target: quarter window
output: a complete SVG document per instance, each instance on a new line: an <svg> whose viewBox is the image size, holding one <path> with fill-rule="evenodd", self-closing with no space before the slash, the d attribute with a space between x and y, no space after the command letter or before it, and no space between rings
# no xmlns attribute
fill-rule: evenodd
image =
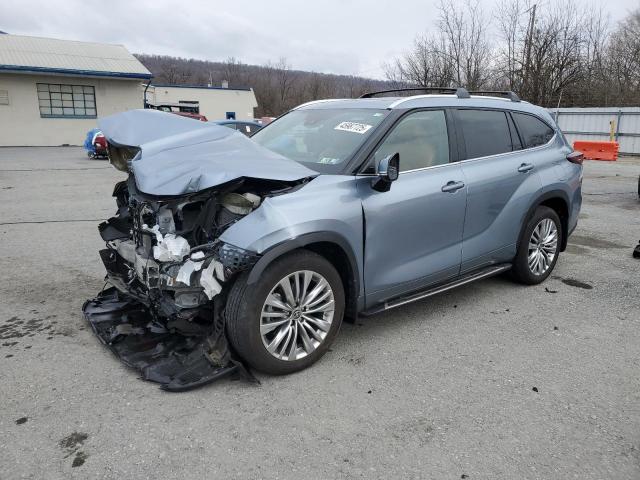
<svg viewBox="0 0 640 480"><path fill-rule="evenodd" d="M47 84L37 83L37 92L40 112L40 116L45 118L50 117L96 118L97 114L96 110L95 91L93 86L77 85L51 84Z"/></svg>
<svg viewBox="0 0 640 480"><path fill-rule="evenodd" d="M380 146L373 156L376 163L383 158L398 152L400 156L400 170L405 171L418 169L449 163L449 148L446 121L444 112L435 110L416 112L408 115L401 120Z"/></svg>
<svg viewBox="0 0 640 480"><path fill-rule="evenodd" d="M546 144L551 140L555 133L553 129L541 120L531 115L512 112L512 114L523 141L524 145L524 148L530 148Z"/></svg>
<svg viewBox="0 0 640 480"><path fill-rule="evenodd" d="M500 111L482 110L458 110L457 118L463 133L466 150L466 158L470 159L499 154L513 151L512 142L505 112Z"/></svg>

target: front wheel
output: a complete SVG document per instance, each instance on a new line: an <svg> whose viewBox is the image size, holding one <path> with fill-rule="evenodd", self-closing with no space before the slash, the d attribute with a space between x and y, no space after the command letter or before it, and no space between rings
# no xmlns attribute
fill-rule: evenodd
<svg viewBox="0 0 640 480"><path fill-rule="evenodd" d="M519 282L532 285L541 283L550 275L554 268L558 258L562 237L562 232L560 218L554 210L545 206L539 206L526 224L524 232L520 241L512 270L512 276Z"/></svg>
<svg viewBox="0 0 640 480"><path fill-rule="evenodd" d="M225 319L230 342L241 357L255 369L269 374L286 374L306 368L319 359L327 350L337 335L343 318L345 301L343 285L340 276L331 263L318 254L304 250L299 250L280 258L267 267L255 284L247 285L248 271L238 278L230 291L225 312Z"/></svg>

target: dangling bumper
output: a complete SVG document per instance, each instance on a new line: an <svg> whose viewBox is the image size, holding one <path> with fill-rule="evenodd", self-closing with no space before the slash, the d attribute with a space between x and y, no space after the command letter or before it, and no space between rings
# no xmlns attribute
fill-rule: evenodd
<svg viewBox="0 0 640 480"><path fill-rule="evenodd" d="M96 298L84 302L83 309L85 317L100 340L126 365L140 372L142 379L158 383L162 389L175 392L184 391L202 386L224 377L235 374L254 382L258 382L239 360L235 359L227 344L223 326L219 321L210 334L189 336L169 331L165 326L157 322L150 308L112 287L102 291Z"/></svg>

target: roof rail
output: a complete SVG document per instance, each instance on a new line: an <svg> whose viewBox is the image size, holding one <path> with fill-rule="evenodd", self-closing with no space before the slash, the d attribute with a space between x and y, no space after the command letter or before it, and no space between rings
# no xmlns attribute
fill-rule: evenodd
<svg viewBox="0 0 640 480"><path fill-rule="evenodd" d="M507 98L513 102L519 102L521 101L517 94L512 91L470 91L469 93L473 95L483 95L498 96L502 96Z"/></svg>
<svg viewBox="0 0 640 480"><path fill-rule="evenodd" d="M429 92L436 92L443 93L456 94L458 98L470 98L470 94L465 88L459 87L454 88L448 87L412 87L410 88L403 88L384 90L366 93L360 96L361 99L366 98L372 98L377 95L396 92L408 92L412 91Z"/></svg>

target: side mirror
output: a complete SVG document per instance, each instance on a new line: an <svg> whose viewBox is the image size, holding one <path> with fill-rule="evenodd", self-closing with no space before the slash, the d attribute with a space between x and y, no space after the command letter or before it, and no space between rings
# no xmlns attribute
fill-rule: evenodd
<svg viewBox="0 0 640 480"><path fill-rule="evenodd" d="M398 152L381 159L378 164L376 176L372 182L372 188L377 191L382 192L389 191L393 182L398 179L399 173L399 166L400 156Z"/></svg>

